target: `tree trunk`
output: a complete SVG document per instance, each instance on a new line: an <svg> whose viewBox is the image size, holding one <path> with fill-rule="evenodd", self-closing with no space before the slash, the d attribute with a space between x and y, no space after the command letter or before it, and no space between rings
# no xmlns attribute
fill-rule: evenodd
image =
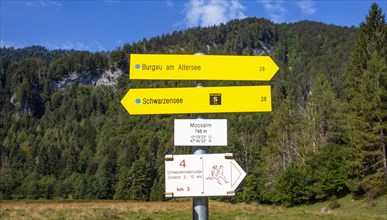
<svg viewBox="0 0 387 220"><path fill-rule="evenodd" d="M386 146L384 142L384 137L383 128L380 129L381 141L381 146L383 153L383 160L384 172L386 180L387 180L387 151Z"/></svg>

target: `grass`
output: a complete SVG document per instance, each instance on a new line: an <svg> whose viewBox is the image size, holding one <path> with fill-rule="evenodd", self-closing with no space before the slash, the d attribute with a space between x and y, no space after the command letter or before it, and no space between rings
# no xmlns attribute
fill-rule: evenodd
<svg viewBox="0 0 387 220"><path fill-rule="evenodd" d="M155 219L192 219L192 204L190 200L180 200L165 202L143 202L103 201L38 201L0 201L0 219L140 219L144 220ZM383 219L387 220L387 196L382 197L372 201L354 200L349 196L337 200L341 207L322 213L320 211L322 207L329 207L329 201L310 205L306 205L288 208L279 206L270 206L254 204L232 204L215 201L209 201L209 219L312 219L346 219L350 220L363 219L369 220L378 219Z"/></svg>

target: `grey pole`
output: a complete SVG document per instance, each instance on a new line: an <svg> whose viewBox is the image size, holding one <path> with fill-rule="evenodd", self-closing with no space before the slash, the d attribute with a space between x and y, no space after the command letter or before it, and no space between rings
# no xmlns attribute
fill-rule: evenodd
<svg viewBox="0 0 387 220"><path fill-rule="evenodd" d="M208 218L208 197L193 197L192 201L193 213L193 220L207 220ZM198 155L203 154L207 154L208 152L208 146L193 146L192 149L192 154L196 154ZM197 88L203 87L203 82L195 82ZM207 115L198 115L196 119L200 119L207 118ZM202 53L201 53L197 53L194 55L206 55Z"/></svg>
<svg viewBox="0 0 387 220"><path fill-rule="evenodd" d="M207 220L208 218L208 197L193 197L192 203L193 209L193 219L196 220ZM197 155L206 154L208 153L208 146L193 146L192 149L192 153ZM207 118L207 115L198 115L196 119L200 119ZM196 83L196 87L202 87L202 85L199 81L199 83Z"/></svg>

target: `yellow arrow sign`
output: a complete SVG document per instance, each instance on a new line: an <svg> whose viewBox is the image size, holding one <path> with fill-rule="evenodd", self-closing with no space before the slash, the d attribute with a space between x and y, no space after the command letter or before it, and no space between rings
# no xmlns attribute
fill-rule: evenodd
<svg viewBox="0 0 387 220"><path fill-rule="evenodd" d="M203 87L197 88L193 87L185 88L159 88L137 89L130 89L121 102L129 114L137 115L142 114L171 114L206 113L246 112L268 112L272 110L271 99L271 90L270 86L239 86L235 87Z"/></svg>
<svg viewBox="0 0 387 220"><path fill-rule="evenodd" d="M258 81L269 81L275 74L279 68L269 56L235 56L213 55L197 56L199 55L179 55L145 54L130 54L130 79L163 80L235 80Z"/></svg>

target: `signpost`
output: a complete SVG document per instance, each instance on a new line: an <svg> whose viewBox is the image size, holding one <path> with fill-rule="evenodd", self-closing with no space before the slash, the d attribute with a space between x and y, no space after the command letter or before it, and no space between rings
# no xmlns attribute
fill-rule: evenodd
<svg viewBox="0 0 387 220"><path fill-rule="evenodd" d="M174 145L177 146L227 146L227 119L174 119Z"/></svg>
<svg viewBox="0 0 387 220"><path fill-rule="evenodd" d="M271 90L270 86L237 86L233 87L208 87L196 88L192 87L184 88L159 88L137 89L130 89L121 102L128 112L133 115L146 114L173 114L206 113L246 112L269 112L272 110L271 99Z"/></svg>
<svg viewBox="0 0 387 220"><path fill-rule="evenodd" d="M246 175L244 171L234 159L232 154L225 153L223 154L181 155L165 155L165 181L166 197L186 197L231 196L235 195L235 191L238 186Z"/></svg>
<svg viewBox="0 0 387 220"><path fill-rule="evenodd" d="M229 153L221 154L208 154L208 146L227 146L227 120L221 119L202 119L195 120L185 119L175 121L174 142L175 146L192 146L192 155L165 155L165 197L193 197L193 219L208 219L208 196L232 196L246 174ZM130 115L155 114L173 114L245 112L270 112L272 108L270 86L201 87L199 83L196 88L192 87L186 88L166 88L130 89L121 102ZM209 55L205 56L189 55L131 54L129 79L160 80L227 80L260 81L270 81L279 68L269 56L229 56Z"/></svg>
<svg viewBox="0 0 387 220"><path fill-rule="evenodd" d="M239 56L211 55L201 56L193 55L147 54L130 54L130 79L165 80L232 80L255 81L269 81L275 74L279 68L269 56Z"/></svg>

